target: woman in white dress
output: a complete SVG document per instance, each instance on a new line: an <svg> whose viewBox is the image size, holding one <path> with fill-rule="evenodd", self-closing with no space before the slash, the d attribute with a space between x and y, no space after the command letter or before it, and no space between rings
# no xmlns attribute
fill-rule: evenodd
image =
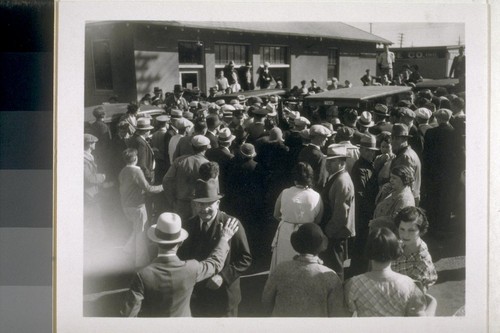
<svg viewBox="0 0 500 333"><path fill-rule="evenodd" d="M274 217L280 221L272 243L272 255L270 271L271 273L279 263L291 260L298 254L293 248L290 241L291 234L299 228L302 224L309 223L314 223L318 224L321 220L323 213L323 204L319 193L315 191L311 188L314 177L312 168L308 163L299 162L293 173L293 178L295 185L282 191L276 202L274 212Z"/></svg>

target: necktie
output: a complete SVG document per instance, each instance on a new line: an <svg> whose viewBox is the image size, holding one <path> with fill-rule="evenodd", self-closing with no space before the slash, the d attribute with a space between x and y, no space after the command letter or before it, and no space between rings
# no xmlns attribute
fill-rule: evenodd
<svg viewBox="0 0 500 333"><path fill-rule="evenodd" d="M207 222L203 222L202 227L202 232L206 234L207 233L208 233L209 226Z"/></svg>

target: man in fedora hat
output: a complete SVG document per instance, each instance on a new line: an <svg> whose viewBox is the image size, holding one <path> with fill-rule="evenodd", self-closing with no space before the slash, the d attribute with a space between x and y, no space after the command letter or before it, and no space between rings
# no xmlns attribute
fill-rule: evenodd
<svg viewBox="0 0 500 333"><path fill-rule="evenodd" d="M148 141L150 135L150 131L154 128L150 122L150 118L144 117L137 119L137 123L136 130L131 138L127 142L128 148L135 148L138 152L138 160L137 164L142 170L147 180L151 183L154 179L154 167L155 169L154 153Z"/></svg>
<svg viewBox="0 0 500 333"><path fill-rule="evenodd" d="M167 201L167 208L180 215L183 220L190 218L193 214L191 203L194 196L196 182L199 177L199 169L202 164L209 162L205 155L206 150L210 147L210 142L208 138L203 135L199 134L192 137L191 142L193 153L188 155L184 155L175 159L166 174L163 180L163 185Z"/></svg>
<svg viewBox="0 0 500 333"><path fill-rule="evenodd" d="M210 139L210 144L212 148L217 148L218 146L218 142L217 137L219 128L221 124L220 117L216 114L211 114L206 118L207 130L205 134L206 137Z"/></svg>
<svg viewBox="0 0 500 333"><path fill-rule="evenodd" d="M230 248L230 240L237 231L239 224L236 219L228 219L227 223L221 227L219 236L213 249L202 261L192 260L182 261L177 255L178 249L189 236L188 232L181 227L181 219L177 214L168 212L160 215L156 224L150 227L147 232L148 238L158 246L158 257L147 266L137 272L128 292L126 302L121 314L128 317L191 317L190 300L195 284L208 278L221 271Z"/></svg>
<svg viewBox="0 0 500 333"><path fill-rule="evenodd" d="M219 178L221 190L224 194L227 187L227 167L229 162L234 156L230 149L231 144L236 137L232 134L230 128L224 128L219 131L218 136L218 147L208 149L206 153L206 158L210 161L217 162L220 168Z"/></svg>
<svg viewBox="0 0 500 333"><path fill-rule="evenodd" d="M375 105L373 112L373 118L375 125L369 129L369 132L374 135L379 135L381 132L386 131L391 132L392 128L392 124L387 121L390 116L388 112L388 107L385 105L380 103Z"/></svg>
<svg viewBox="0 0 500 333"><path fill-rule="evenodd" d="M299 254L290 261L284 262L278 265L266 282L262 296L262 301L267 308L272 311L272 317L337 317L346 315L343 309L343 291L342 282L334 271L324 265L317 255L327 248L328 240L319 226L313 223L307 223L300 226L297 231L293 232L290 239L292 246Z"/></svg>
<svg viewBox="0 0 500 333"><path fill-rule="evenodd" d="M420 197L421 175L421 163L420 159L414 150L409 146L408 140L410 137L408 127L404 124L400 123L396 123L393 127L391 135L391 142L393 151L396 155L391 164L391 171L397 166L406 166L411 168L414 173L414 181L412 185L412 192L414 196L416 206L419 206Z"/></svg>
<svg viewBox="0 0 500 333"><path fill-rule="evenodd" d="M363 111L357 122L357 126L360 133L364 135L370 135L369 129L373 127L375 125L372 114L368 111ZM363 138L361 137L360 141Z"/></svg>
<svg viewBox="0 0 500 333"><path fill-rule="evenodd" d="M185 155L189 155L193 153L192 139L197 135L201 135L205 136L207 129L207 122L203 120L199 120L195 122L192 133L181 138L180 138L173 155L174 160L179 157Z"/></svg>
<svg viewBox="0 0 500 333"><path fill-rule="evenodd" d="M355 216L356 237L354 241L351 264L348 275L352 276L365 273L368 268L368 261L364 259L363 254L369 231L368 225L373 216L375 208L375 200L378 193L378 184L373 162L380 149L376 147L376 138L371 135L365 135L358 146L360 151L360 157L354 164L350 174L352 179L355 191L356 212Z"/></svg>
<svg viewBox="0 0 500 333"><path fill-rule="evenodd" d="M317 81L314 79L313 78L310 82L311 84L309 88L308 87L308 92L309 94L313 93L314 94L319 93L323 91L323 89L322 89L317 85Z"/></svg>
<svg viewBox="0 0 500 333"><path fill-rule="evenodd" d="M189 110L189 106L187 101L186 100L183 96L184 92L184 90L180 84L175 84L174 87L173 94L171 94L166 98L165 103L165 108L169 113L171 109L179 109L184 112Z"/></svg>
<svg viewBox="0 0 500 333"><path fill-rule="evenodd" d="M221 271L206 282L198 283L195 288L191 304L192 313L196 317L236 317L238 313L238 306L241 300L240 275L249 268L252 260L244 228L238 220L238 229L230 243L230 249ZM196 215L185 223L185 227L191 236L179 250L179 257L186 259L193 259L200 260L207 257L213 250L220 240L221 235L220 231L230 220L234 218L219 210L221 196L217 190L217 182L214 178L207 181L199 179L196 183L193 205Z"/></svg>
<svg viewBox="0 0 500 333"><path fill-rule="evenodd" d="M332 132L327 128L322 125L316 125L311 126L309 133L310 139L310 144L302 148L298 156L298 162L304 162L310 164L314 172L314 189L320 193L328 178L328 173L326 169L326 158L322 151L328 138L332 135Z"/></svg>
<svg viewBox="0 0 500 333"><path fill-rule="evenodd" d="M324 204L323 229L329 240L328 248L322 255L325 265L336 271L336 272L343 281L344 273L343 263L347 258L348 239L355 236L355 191L353 183L349 174L345 169L347 156L347 150L344 145L332 144L327 148L326 165L329 176L326 184L321 194Z"/></svg>
<svg viewBox="0 0 500 333"><path fill-rule="evenodd" d="M154 184L157 185L162 183L163 177L170 166L170 162L168 156L168 144L169 140L173 135L171 130L168 138L166 138L169 127L168 123L170 122L170 116L164 114L155 118L155 120L158 125L158 129L152 134L151 139L151 146L155 154L155 177Z"/></svg>

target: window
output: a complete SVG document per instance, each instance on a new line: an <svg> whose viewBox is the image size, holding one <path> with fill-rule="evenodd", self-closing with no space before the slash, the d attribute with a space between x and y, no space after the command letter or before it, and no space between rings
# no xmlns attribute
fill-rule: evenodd
<svg viewBox="0 0 500 333"><path fill-rule="evenodd" d="M109 41L104 41L93 41L93 62L94 66L95 86L95 90L113 90L112 70L111 63L111 59Z"/></svg>
<svg viewBox="0 0 500 333"><path fill-rule="evenodd" d="M337 77L338 79L339 70L338 66L339 60L339 54L338 49L332 48L328 50L328 67L327 71L328 71L327 76L328 78Z"/></svg>
<svg viewBox="0 0 500 333"><path fill-rule="evenodd" d="M287 48L282 46L261 46L260 51L261 63L268 62L272 65L283 65L288 63L287 58Z"/></svg>
<svg viewBox="0 0 500 333"><path fill-rule="evenodd" d="M193 42L179 42L178 44L179 64L184 64L203 65L203 47L201 43Z"/></svg>
<svg viewBox="0 0 500 333"><path fill-rule="evenodd" d="M248 61L248 45L226 44L215 44L215 57L216 65L224 65L228 63L232 60L234 61L236 66L243 65Z"/></svg>

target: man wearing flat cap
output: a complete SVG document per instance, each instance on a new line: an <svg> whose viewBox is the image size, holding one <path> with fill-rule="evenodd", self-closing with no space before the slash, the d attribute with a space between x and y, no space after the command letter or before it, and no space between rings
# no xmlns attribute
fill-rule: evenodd
<svg viewBox="0 0 500 333"><path fill-rule="evenodd" d="M193 214L191 202L194 196L196 182L199 177L199 169L202 164L209 162L205 155L206 150L210 147L210 140L203 135L197 134L191 140L193 150L193 154L180 156L179 158L175 159L165 176L163 180L163 186L167 201L167 208L180 215L183 220L190 218Z"/></svg>
<svg viewBox="0 0 500 333"><path fill-rule="evenodd" d="M230 249L221 271L206 282L198 283L195 287L191 303L191 309L194 317L236 317L238 313L238 306L241 300L240 275L248 269L252 261L245 231L242 225L238 220L238 229L234 236L229 243ZM211 253L221 237L221 231L228 222L234 219L219 209L221 196L217 190L218 186L215 179L210 179L206 181L199 179L196 183L193 201L195 216L185 222L185 227L191 236L179 250L179 258L201 260Z"/></svg>
<svg viewBox="0 0 500 333"><path fill-rule="evenodd" d="M320 193L328 178L328 173L326 169L326 160L322 150L327 140L332 134L330 130L322 125L312 125L309 132L311 142L301 150L298 156L298 162L304 162L310 164L314 172L314 189Z"/></svg>
<svg viewBox="0 0 500 333"><path fill-rule="evenodd" d="M392 128L392 124L391 123L387 121L390 116L388 112L388 108L386 105L382 104L376 104L373 111L373 119L375 123L375 125L369 129L369 132L374 135L379 135L381 132L386 131L391 132Z"/></svg>
<svg viewBox="0 0 500 333"><path fill-rule="evenodd" d="M416 206L418 206L420 201L421 173L421 163L420 159L414 150L410 146L408 142L410 136L408 128L405 124L400 123L396 123L393 127L391 135L391 142L393 151L396 155L394 159L392 160L390 168L392 170L397 166L405 166L410 167L413 171L414 181L412 185L412 192L414 196Z"/></svg>
<svg viewBox="0 0 500 333"><path fill-rule="evenodd" d="M326 266L334 270L343 281L344 277L344 271L343 264L347 257L348 240L355 236L355 189L349 173L345 170L347 155L346 147L343 145L333 144L328 146L326 160L326 168L329 173L329 177L323 191L321 193L324 204L324 212L322 225L326 236L328 237L329 241L327 250L320 255Z"/></svg>
<svg viewBox="0 0 500 333"><path fill-rule="evenodd" d="M98 167L94 160L92 153L95 149L96 142L98 142L98 138L91 134L84 134L84 195L85 229L96 231L96 234L102 232L102 225L99 195L100 190L104 185L106 175L98 172Z"/></svg>
<svg viewBox="0 0 500 333"><path fill-rule="evenodd" d="M176 214L167 212L160 215L156 224L150 227L147 232L148 238L158 246L158 256L147 266L138 271L135 276L128 292L125 305L121 312L122 316L133 317L191 317L190 301L195 284L204 280L221 271L229 252L231 239L238 229L238 221L231 218L220 230L220 234L212 251L200 261L194 260L183 261L177 255L178 249L189 236L188 232L182 228L181 218Z"/></svg>

